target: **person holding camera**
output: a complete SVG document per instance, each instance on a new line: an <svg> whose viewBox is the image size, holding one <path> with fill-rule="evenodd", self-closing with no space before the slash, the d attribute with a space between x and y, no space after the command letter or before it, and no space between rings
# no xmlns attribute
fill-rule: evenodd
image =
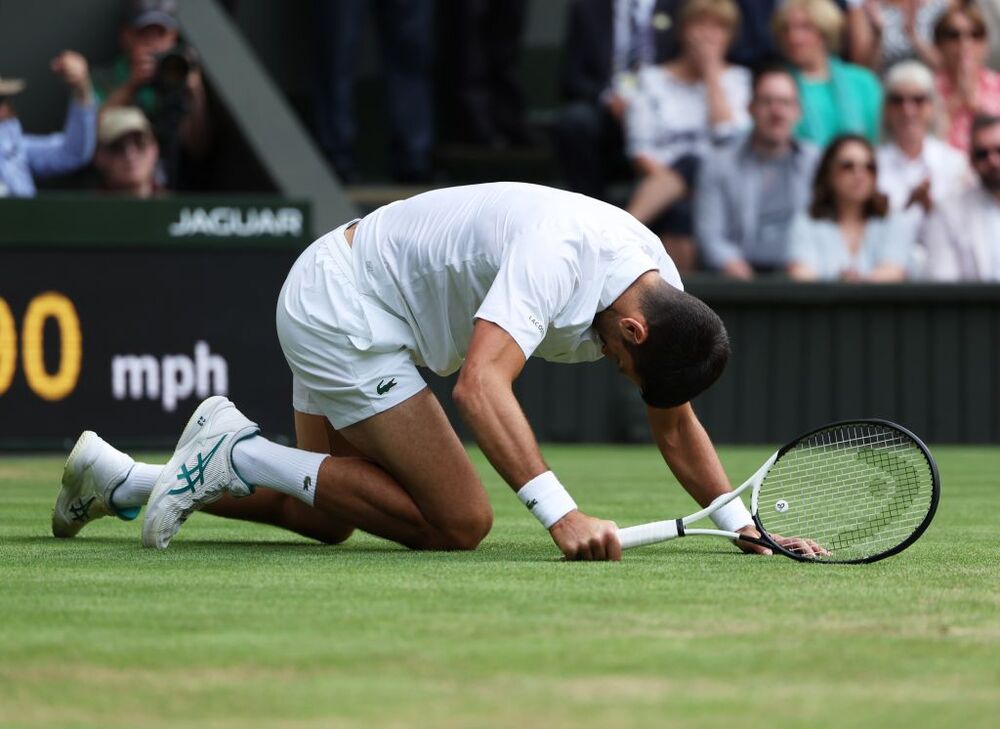
<svg viewBox="0 0 1000 729"><path fill-rule="evenodd" d="M192 166L206 158L211 146L212 126L205 84L194 49L181 42L177 14L177 0L126 0L119 38L122 52L112 66L94 71L95 90L104 108L130 106L139 107L149 119L161 152L161 183L175 189L191 186Z"/></svg>

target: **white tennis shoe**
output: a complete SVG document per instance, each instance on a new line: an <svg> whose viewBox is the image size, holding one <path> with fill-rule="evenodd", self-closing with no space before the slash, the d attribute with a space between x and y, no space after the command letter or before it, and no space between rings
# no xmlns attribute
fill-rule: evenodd
<svg viewBox="0 0 1000 729"><path fill-rule="evenodd" d="M255 489L241 478L232 463L232 448L240 441L259 434L259 427L247 418L226 397L214 396L202 402L191 417L181 436L174 454L164 467L148 501L142 531L143 546L165 549L191 513L219 499L227 492L237 497L249 496Z"/></svg>
<svg viewBox="0 0 1000 729"><path fill-rule="evenodd" d="M52 517L52 534L58 538L72 538L88 523L104 516L117 516L125 520L132 520L137 517L141 507L115 508L112 503L112 495L115 489L125 481L135 464L134 459L111 446L92 431L85 431L78 439L65 463L61 489L57 497Z"/></svg>

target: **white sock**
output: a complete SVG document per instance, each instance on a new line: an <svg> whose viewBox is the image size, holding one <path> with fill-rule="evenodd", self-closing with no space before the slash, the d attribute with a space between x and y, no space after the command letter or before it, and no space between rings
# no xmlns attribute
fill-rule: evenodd
<svg viewBox="0 0 1000 729"><path fill-rule="evenodd" d="M125 481L113 490L110 500L113 506L119 509L144 506L164 466L136 462L134 466L129 473Z"/></svg>
<svg viewBox="0 0 1000 729"><path fill-rule="evenodd" d="M327 454L310 452L275 444L260 436L256 436L241 441L233 448L233 463L240 476L251 485L270 488L294 497L313 506L320 464L327 458Z"/></svg>

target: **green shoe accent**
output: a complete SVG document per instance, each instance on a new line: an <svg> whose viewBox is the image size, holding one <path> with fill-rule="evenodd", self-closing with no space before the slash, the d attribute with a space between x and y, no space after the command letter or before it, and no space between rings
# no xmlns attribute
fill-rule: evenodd
<svg viewBox="0 0 1000 729"><path fill-rule="evenodd" d="M189 469L186 464L181 464L181 469L175 478L179 481L186 481L185 485L168 491L168 494L175 495L190 491L194 492L196 485L204 485L204 475L205 469L214 457L220 446L227 436L223 435L217 442L206 457L200 451L196 457L196 463L193 468Z"/></svg>
<svg viewBox="0 0 1000 729"><path fill-rule="evenodd" d="M130 521L136 519L140 512L142 507L140 506L135 506L131 507L127 507L123 509L118 509L114 507L116 516L123 521Z"/></svg>

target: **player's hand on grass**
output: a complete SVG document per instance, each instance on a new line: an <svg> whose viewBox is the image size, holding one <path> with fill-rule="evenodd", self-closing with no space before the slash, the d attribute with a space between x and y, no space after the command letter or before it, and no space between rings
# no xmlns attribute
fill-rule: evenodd
<svg viewBox="0 0 1000 729"><path fill-rule="evenodd" d="M550 534L567 560L608 560L619 561L621 557L621 548L618 538L618 527L614 522L591 517L577 510L570 512L549 528Z"/></svg>

